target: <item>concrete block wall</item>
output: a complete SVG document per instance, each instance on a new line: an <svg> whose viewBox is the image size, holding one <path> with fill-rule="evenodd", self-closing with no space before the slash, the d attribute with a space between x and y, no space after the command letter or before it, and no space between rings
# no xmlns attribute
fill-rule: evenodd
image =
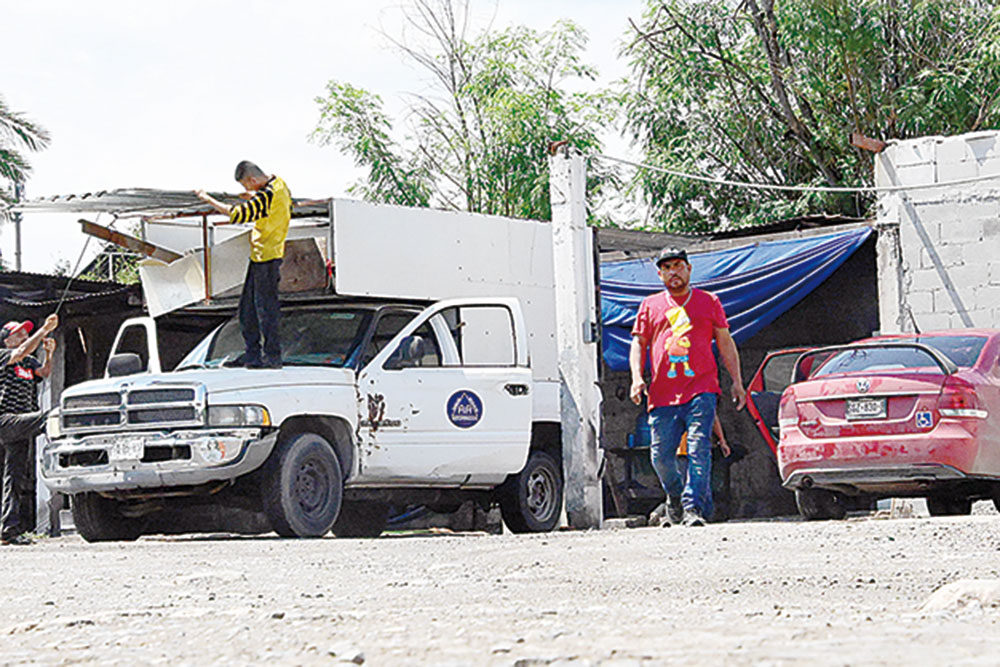
<svg viewBox="0 0 1000 667"><path fill-rule="evenodd" d="M1000 328L1000 132L992 131L949 137L928 137L891 143L876 159L876 186L931 186L879 194L877 223L885 238L879 245L880 328L883 333L965 327Z"/></svg>

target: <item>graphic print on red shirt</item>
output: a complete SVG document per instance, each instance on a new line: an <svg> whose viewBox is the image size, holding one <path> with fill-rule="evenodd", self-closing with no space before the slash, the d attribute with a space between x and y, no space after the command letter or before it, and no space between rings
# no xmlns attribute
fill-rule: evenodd
<svg viewBox="0 0 1000 667"><path fill-rule="evenodd" d="M712 350L715 328L728 328L728 322L720 301L713 293L692 288L689 299L676 300L666 291L646 297L639 308L632 334L645 339L649 348L652 379L648 388L648 408L687 403L699 393L721 393L718 378L718 370Z"/></svg>

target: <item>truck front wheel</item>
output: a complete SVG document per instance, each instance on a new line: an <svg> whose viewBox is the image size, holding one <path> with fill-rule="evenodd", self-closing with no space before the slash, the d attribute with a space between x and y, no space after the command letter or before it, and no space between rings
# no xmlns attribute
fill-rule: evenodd
<svg viewBox="0 0 1000 667"><path fill-rule="evenodd" d="M88 542L115 541L134 541L142 534L142 524L139 519L126 517L119 512L120 503L112 499L103 497L96 493L80 493L71 497L71 508L74 524L79 534Z"/></svg>
<svg viewBox="0 0 1000 667"><path fill-rule="evenodd" d="M510 530L515 533L546 532L553 530L557 525L562 506L563 494L563 482L560 468L553 456L541 451L534 451L530 455L527 463L522 471L505 482L499 497L502 518Z"/></svg>
<svg viewBox="0 0 1000 667"><path fill-rule="evenodd" d="M341 465L335 451L326 439L316 433L302 433L280 441L265 466L262 487L262 505L273 530L283 537L319 537L329 532L340 512L343 493L343 478Z"/></svg>

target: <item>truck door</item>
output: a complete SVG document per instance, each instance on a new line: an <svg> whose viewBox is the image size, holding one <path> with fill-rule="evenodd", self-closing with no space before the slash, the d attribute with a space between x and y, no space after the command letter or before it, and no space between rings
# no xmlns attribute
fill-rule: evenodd
<svg viewBox="0 0 1000 667"><path fill-rule="evenodd" d="M126 354L133 354L139 357L140 367L138 372L153 373L161 373L161 365L158 347L156 325L154 319L150 317L138 317L129 319L122 323L117 334L109 356L109 361L117 355ZM105 377L110 375L106 366Z"/></svg>
<svg viewBox="0 0 1000 667"><path fill-rule="evenodd" d="M519 471L526 461L531 427L531 376L523 318L517 299L457 299L437 303L411 320L359 373L360 448L360 481L419 481L458 484L471 478L501 480L509 473Z"/></svg>

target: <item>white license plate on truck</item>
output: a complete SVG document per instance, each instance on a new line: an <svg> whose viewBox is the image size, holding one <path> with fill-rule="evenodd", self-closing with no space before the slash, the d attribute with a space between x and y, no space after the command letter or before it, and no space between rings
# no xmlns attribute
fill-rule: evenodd
<svg viewBox="0 0 1000 667"><path fill-rule="evenodd" d="M144 444L142 440L135 439L112 443L109 452L109 461L136 461L142 459L144 452Z"/></svg>

